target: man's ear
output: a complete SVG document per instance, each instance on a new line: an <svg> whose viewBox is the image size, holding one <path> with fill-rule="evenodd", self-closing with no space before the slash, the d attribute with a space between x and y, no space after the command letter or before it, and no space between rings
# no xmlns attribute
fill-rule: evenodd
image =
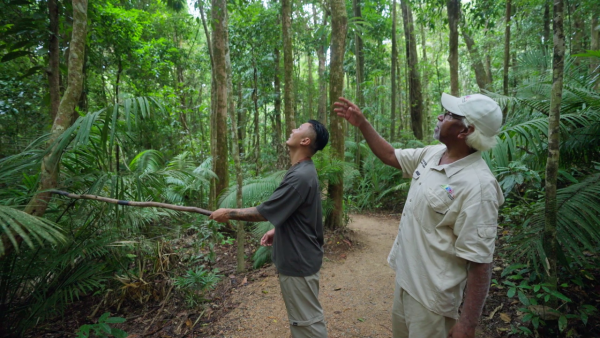
<svg viewBox="0 0 600 338"><path fill-rule="evenodd" d="M312 142L310 138L308 137L306 137L304 138L300 141L300 144L303 146L309 146Z"/></svg>
<svg viewBox="0 0 600 338"><path fill-rule="evenodd" d="M461 139L466 139L469 135L473 133L475 129L473 125L470 125L472 126L466 127L458 134L458 138Z"/></svg>

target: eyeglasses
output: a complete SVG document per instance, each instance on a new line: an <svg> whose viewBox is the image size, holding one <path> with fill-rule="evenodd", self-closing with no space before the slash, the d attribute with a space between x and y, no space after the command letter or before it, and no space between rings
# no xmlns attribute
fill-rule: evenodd
<svg viewBox="0 0 600 338"><path fill-rule="evenodd" d="M461 120L465 117L455 114L452 113L447 110L445 110L444 115L444 119L450 118L458 120Z"/></svg>

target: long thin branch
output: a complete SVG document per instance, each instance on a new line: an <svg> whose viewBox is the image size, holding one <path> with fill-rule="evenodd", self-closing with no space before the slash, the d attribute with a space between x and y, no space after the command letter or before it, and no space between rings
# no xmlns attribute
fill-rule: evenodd
<svg viewBox="0 0 600 338"><path fill-rule="evenodd" d="M90 195L86 194L82 195L74 194L65 191L53 190L52 189L51 193L75 199L84 199L95 200L114 204L131 206L144 207L154 207L163 208L180 211L197 213L209 216L212 214L212 211L206 210L201 208L184 206L180 206L171 204L155 202L144 202L132 201L120 200L94 195Z"/></svg>

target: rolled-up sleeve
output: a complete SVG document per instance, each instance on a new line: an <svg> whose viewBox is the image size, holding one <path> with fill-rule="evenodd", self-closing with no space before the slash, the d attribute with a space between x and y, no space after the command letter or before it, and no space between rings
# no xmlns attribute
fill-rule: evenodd
<svg viewBox="0 0 600 338"><path fill-rule="evenodd" d="M462 210L457 219L454 228L454 233L457 237L455 244L455 248L456 256L472 262L481 263L488 263L492 262L497 232L497 224L499 204L497 200L482 200L475 202Z"/></svg>
<svg viewBox="0 0 600 338"><path fill-rule="evenodd" d="M395 149L395 155L402 169L403 178L407 178L412 177L413 173L416 169L419 163L419 160L425 152L427 148L418 148L416 149Z"/></svg>

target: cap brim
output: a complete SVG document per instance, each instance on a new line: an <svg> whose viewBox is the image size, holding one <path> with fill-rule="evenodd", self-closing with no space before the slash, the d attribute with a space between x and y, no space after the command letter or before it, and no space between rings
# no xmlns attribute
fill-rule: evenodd
<svg viewBox="0 0 600 338"><path fill-rule="evenodd" d="M450 112L457 115L461 116L465 116L465 115L461 110L459 106L460 101L461 102L460 98L455 97L451 95L444 93L443 92L441 99L441 103L444 108Z"/></svg>

